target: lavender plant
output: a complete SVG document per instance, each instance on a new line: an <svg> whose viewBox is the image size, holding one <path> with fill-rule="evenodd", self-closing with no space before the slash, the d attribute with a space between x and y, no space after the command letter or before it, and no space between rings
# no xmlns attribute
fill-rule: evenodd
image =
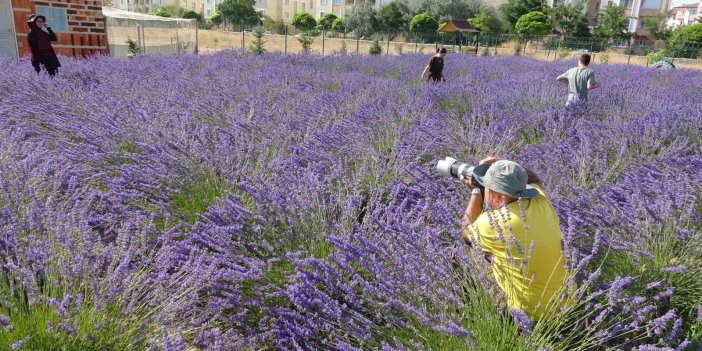
<svg viewBox="0 0 702 351"><path fill-rule="evenodd" d="M0 264L0 349L248 350L269 349L294 350L484 350L696 349L702 339L702 149L702 105L698 99L701 73L683 70L659 71L615 64L595 67L606 85L592 93L587 109L564 109L564 89L552 79L575 62L542 63L523 57L452 57L446 73L453 79L441 85L426 85L415 78L428 57L416 54L370 57L338 54L331 59L308 55L252 54L236 50L208 56L139 57L126 61L100 57L87 60L66 60L61 74L51 81L35 74L24 60L0 59ZM447 155L473 161L491 154L511 159L537 171L559 215L571 279L544 318L533 322L521 311L508 311L481 252L466 247L459 237L460 220L468 195L461 184L434 174L435 161Z"/></svg>

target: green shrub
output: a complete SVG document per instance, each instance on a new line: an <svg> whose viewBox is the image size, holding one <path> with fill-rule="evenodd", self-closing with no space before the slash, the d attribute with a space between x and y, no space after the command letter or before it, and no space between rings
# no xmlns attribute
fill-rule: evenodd
<svg viewBox="0 0 702 351"><path fill-rule="evenodd" d="M314 29L317 25L317 23L313 16L308 13L301 12L295 14L292 19L291 24L296 28L300 30L307 31Z"/></svg>
<svg viewBox="0 0 702 351"><path fill-rule="evenodd" d="M559 46L557 50L557 55L559 59L565 59L571 56L571 52L567 47L563 46Z"/></svg>
<svg viewBox="0 0 702 351"><path fill-rule="evenodd" d="M382 48L379 43L378 39L375 39L373 42L372 46L370 47L369 52L372 55L378 55L382 54Z"/></svg>
<svg viewBox="0 0 702 351"><path fill-rule="evenodd" d="M702 52L702 23L699 23L686 26L680 27L673 32L670 38L666 43L665 54L672 57L697 58Z"/></svg>
<svg viewBox="0 0 702 351"><path fill-rule="evenodd" d="M605 64L609 63L610 57L609 53L605 52L601 52L599 56L600 63Z"/></svg>
<svg viewBox="0 0 702 351"><path fill-rule="evenodd" d="M204 19L203 15L193 10L189 9L185 9L182 14L182 18L190 19L194 19L199 23L203 22L205 20Z"/></svg>
<svg viewBox="0 0 702 351"><path fill-rule="evenodd" d="M302 52L306 54L310 53L311 49L311 46L314 41L314 36L311 35L307 32L303 32L297 36L297 39L300 43L302 47Z"/></svg>
<svg viewBox="0 0 702 351"><path fill-rule="evenodd" d="M651 64L661 60L665 60L665 49L661 49L663 50L653 51L653 50L648 53L647 56L648 63Z"/></svg>
<svg viewBox="0 0 702 351"><path fill-rule="evenodd" d="M266 51L263 46L265 42L262 38L265 36L264 32L264 28L261 26L257 26L253 28L253 35L254 39L252 45L251 43L250 50L255 54L260 55Z"/></svg>
<svg viewBox="0 0 702 351"><path fill-rule="evenodd" d="M130 38L129 38L124 42L127 44L128 50L128 56L131 57L135 56L139 54L141 50L137 43L135 41Z"/></svg>

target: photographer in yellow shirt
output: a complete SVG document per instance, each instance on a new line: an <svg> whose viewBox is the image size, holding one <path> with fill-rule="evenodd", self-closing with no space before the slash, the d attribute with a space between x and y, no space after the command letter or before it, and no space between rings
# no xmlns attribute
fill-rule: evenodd
<svg viewBox="0 0 702 351"><path fill-rule="evenodd" d="M473 178L484 187L484 193L467 179L461 179L472 191L472 195L464 216L464 223L471 223L462 230L462 236L466 241L477 244L490 258L495 279L505 294L508 308L523 310L532 320L538 320L549 307L549 301L562 287L567 277L566 260L562 252L562 234L555 209L538 184L539 178L515 162L488 158L473 170Z"/></svg>

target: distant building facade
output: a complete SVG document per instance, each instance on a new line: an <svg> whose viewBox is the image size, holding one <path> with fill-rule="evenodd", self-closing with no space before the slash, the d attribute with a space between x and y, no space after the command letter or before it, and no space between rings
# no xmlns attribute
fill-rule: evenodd
<svg viewBox="0 0 702 351"><path fill-rule="evenodd" d="M647 17L651 17L659 13L666 13L671 5L671 0L592 0L587 2L584 11L593 27L596 22L597 14L610 2L618 6L624 6L626 9L625 15L629 18L628 32L640 37L647 35L643 25ZM547 5L552 6L557 6L563 4L577 4L578 0L547 0Z"/></svg>
<svg viewBox="0 0 702 351"><path fill-rule="evenodd" d="M667 23L669 27L674 28L674 27L683 26L699 22L702 15L702 1L696 3L691 3L678 6L671 9L670 16Z"/></svg>

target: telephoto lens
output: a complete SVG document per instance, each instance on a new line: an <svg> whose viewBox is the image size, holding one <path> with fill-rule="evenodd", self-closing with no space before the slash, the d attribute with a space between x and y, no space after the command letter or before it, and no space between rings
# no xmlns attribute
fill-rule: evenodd
<svg viewBox="0 0 702 351"><path fill-rule="evenodd" d="M450 157L445 157L445 159L438 161L436 168L441 175L454 177L455 178L461 178L462 175L466 179L472 179L472 172L474 167L470 166L466 163L455 159Z"/></svg>

